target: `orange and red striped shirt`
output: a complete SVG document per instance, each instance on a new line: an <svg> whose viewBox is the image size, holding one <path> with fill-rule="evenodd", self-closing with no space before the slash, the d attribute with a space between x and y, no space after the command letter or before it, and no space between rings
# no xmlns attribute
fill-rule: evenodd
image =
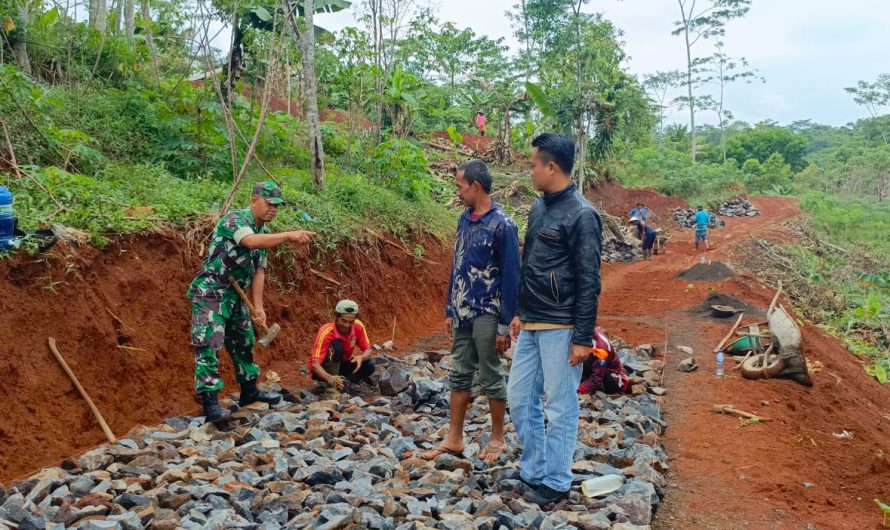
<svg viewBox="0 0 890 530"><path fill-rule="evenodd" d="M332 322L324 324L319 330L314 341L312 349L307 365L310 372L314 363L324 363L329 353L330 346L333 340L338 339L342 340L344 344L344 354L343 361L348 361L352 359L353 352L357 346L363 352L371 347L365 326L360 320L356 319L353 324L348 335L344 337L337 328L336 324Z"/></svg>

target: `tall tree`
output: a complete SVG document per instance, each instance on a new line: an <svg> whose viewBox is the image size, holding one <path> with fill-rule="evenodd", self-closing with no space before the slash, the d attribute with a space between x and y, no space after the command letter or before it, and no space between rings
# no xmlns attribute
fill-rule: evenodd
<svg viewBox="0 0 890 530"><path fill-rule="evenodd" d="M601 162L611 155L616 134L624 125L631 108L641 108L648 114L646 102L635 80L621 69L625 56L618 39L622 33L600 15L593 15L581 12L586 0L527 0L524 5L524 11L513 15L514 20L522 21L527 18L527 23L515 25L518 39L528 41L535 56L533 78L538 83L528 83L529 94L540 111L564 133L572 135L577 151L574 175L582 188L596 169L588 164Z"/></svg>
<svg viewBox="0 0 890 530"><path fill-rule="evenodd" d="M680 71L659 71L653 74L647 74L644 78L642 85L657 111L657 134L659 146L663 143L665 114L670 105L667 99L667 94L669 90L676 87L682 83L683 75Z"/></svg>
<svg viewBox="0 0 890 530"><path fill-rule="evenodd" d="M715 45L715 53L707 59L707 64L704 70L706 76L702 81L715 85L718 89L718 96L714 98L711 107L717 114L720 133L720 143L723 161L726 162L726 137L725 130L727 122L733 119L732 113L726 109L726 87L733 83L741 81L749 83L756 79L765 82L764 78L759 76L756 69L748 69L748 61L743 57L729 57L724 50L724 45L720 40Z"/></svg>
<svg viewBox="0 0 890 530"><path fill-rule="evenodd" d="M123 11L124 24L126 37L129 39L133 39L135 32L135 0L124 0Z"/></svg>
<svg viewBox="0 0 890 530"><path fill-rule="evenodd" d="M320 188L324 186L325 169L323 144L320 126L320 118L318 109L317 80L315 72L315 33L321 29L314 25L314 12L335 12L349 7L350 3L343 0L304 0L303 5L284 3L284 11L292 30L294 38L298 41L301 53L304 109L309 139L311 173L316 186ZM301 29L297 23L295 16L295 11L300 11L304 23Z"/></svg>
<svg viewBox="0 0 890 530"><path fill-rule="evenodd" d="M744 16L750 9L751 0L677 0L682 18L674 23L675 28L671 35L683 35L687 64L685 85L687 89L688 106L690 114L691 154L693 164L697 158L695 118L696 102L694 92L696 81L694 69L698 63L694 56L693 48L700 40L723 36L725 32L725 26L731 20Z"/></svg>
<svg viewBox="0 0 890 530"><path fill-rule="evenodd" d="M848 87L844 90L854 96L854 101L858 104L865 107L871 117L875 119L881 116L883 107L890 105L890 74L880 74L875 82L871 83L864 81L859 81L856 87ZM885 145L890 145L890 135L884 126L877 120L875 120Z"/></svg>
<svg viewBox="0 0 890 530"><path fill-rule="evenodd" d="M107 0L90 0L89 5L90 25L103 34L107 31L107 25L108 7Z"/></svg>
<svg viewBox="0 0 890 530"><path fill-rule="evenodd" d="M14 0L16 14L16 18L12 23L11 27L4 29L11 46L13 58L17 66L25 73L32 74L31 64L27 46L28 42L28 27L30 23L30 11L29 0Z"/></svg>

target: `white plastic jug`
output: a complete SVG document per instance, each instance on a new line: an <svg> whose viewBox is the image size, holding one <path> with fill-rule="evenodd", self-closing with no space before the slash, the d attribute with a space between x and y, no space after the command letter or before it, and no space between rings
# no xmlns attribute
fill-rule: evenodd
<svg viewBox="0 0 890 530"><path fill-rule="evenodd" d="M610 474L586 480L582 483L581 488L583 494L588 497L594 497L607 495L621 488L624 483L624 478L622 475Z"/></svg>

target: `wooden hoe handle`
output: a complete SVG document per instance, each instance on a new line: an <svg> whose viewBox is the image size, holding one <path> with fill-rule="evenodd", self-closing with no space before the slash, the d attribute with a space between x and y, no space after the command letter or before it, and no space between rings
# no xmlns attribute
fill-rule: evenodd
<svg viewBox="0 0 890 530"><path fill-rule="evenodd" d="M116 443L116 439L100 412L86 391L82 386L76 376L57 349L55 339L51 337L47 339L51 351L76 388L87 403L97 421L100 425L108 441L113 444Z"/></svg>
<svg viewBox="0 0 890 530"><path fill-rule="evenodd" d="M257 317L257 312L255 308L249 299L246 294L236 280L232 277L230 278L230 282L237 292L243 301L247 306L253 318L256 319Z"/></svg>

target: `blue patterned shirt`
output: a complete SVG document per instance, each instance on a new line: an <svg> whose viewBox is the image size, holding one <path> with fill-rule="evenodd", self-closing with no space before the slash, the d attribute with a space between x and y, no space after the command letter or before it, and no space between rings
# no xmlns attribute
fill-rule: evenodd
<svg viewBox="0 0 890 530"><path fill-rule="evenodd" d="M475 220L470 217L472 212L469 208L463 213L459 221L445 311L446 317L452 318L457 327L470 327L476 318L487 313L499 317L498 334L504 336L508 334L508 327L517 309L521 261L519 250L518 229L515 222L494 202L490 210Z"/></svg>

